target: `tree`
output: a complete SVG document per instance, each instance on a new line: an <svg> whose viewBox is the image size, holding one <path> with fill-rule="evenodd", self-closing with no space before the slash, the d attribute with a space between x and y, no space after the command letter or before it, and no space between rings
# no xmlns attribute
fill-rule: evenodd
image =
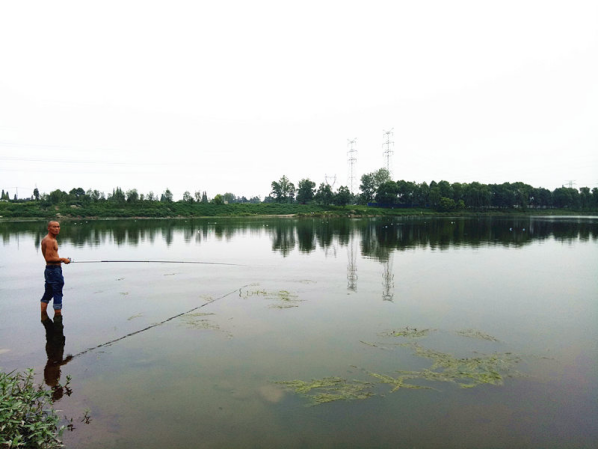
<svg viewBox="0 0 598 449"><path fill-rule="evenodd" d="M182 201L189 203L193 203L194 201L194 200L189 191L185 191L183 195Z"/></svg>
<svg viewBox="0 0 598 449"><path fill-rule="evenodd" d="M314 199L316 183L308 179L303 179L298 183L297 197L297 201L302 204L305 204L309 202Z"/></svg>
<svg viewBox="0 0 598 449"><path fill-rule="evenodd" d="M373 172L368 174L365 174L361 176L360 190L361 192L359 196L361 204L366 204L373 201L376 191Z"/></svg>
<svg viewBox="0 0 598 449"><path fill-rule="evenodd" d="M171 191L167 188L166 189L162 195L161 198L161 202L169 202L167 203L173 202L173 195Z"/></svg>
<svg viewBox="0 0 598 449"><path fill-rule="evenodd" d="M344 186L340 186L334 198L334 203L339 206L345 206L351 202L353 196L348 187Z"/></svg>
<svg viewBox="0 0 598 449"><path fill-rule="evenodd" d="M393 181L385 181L377 190L376 196L375 198L377 203L389 205L395 205L397 202L398 188L397 184Z"/></svg>
<svg viewBox="0 0 598 449"><path fill-rule="evenodd" d="M68 197L67 193L58 189L51 192L50 192L49 196L49 200L51 204L58 204L65 201Z"/></svg>
<svg viewBox="0 0 598 449"><path fill-rule="evenodd" d="M196 203L197 202L201 202L201 191L195 191L194 195Z"/></svg>
<svg viewBox="0 0 598 449"><path fill-rule="evenodd" d="M36 201L38 201L40 197L40 194L38 188L36 187L33 192L33 195Z"/></svg>
<svg viewBox="0 0 598 449"><path fill-rule="evenodd" d="M126 201L126 197L124 192L118 186L115 190L114 188L111 196L109 196L108 201L114 202L120 204L125 202Z"/></svg>
<svg viewBox="0 0 598 449"><path fill-rule="evenodd" d="M223 195L222 196L224 202L229 204L232 203L236 202L236 196L232 193L228 192Z"/></svg>
<svg viewBox="0 0 598 449"><path fill-rule="evenodd" d="M272 191L271 192L276 202L280 203L284 203L286 202L290 203L293 201L295 193L295 186L288 179L284 174L278 182L274 181L271 184Z"/></svg>
<svg viewBox="0 0 598 449"><path fill-rule="evenodd" d="M437 210L438 210L442 212L446 212L454 210L457 206L455 202L452 198L442 197L441 196Z"/></svg>
<svg viewBox="0 0 598 449"><path fill-rule="evenodd" d="M315 196L315 200L319 203L325 205L329 205L333 202L334 196L330 185L325 183L321 183Z"/></svg>
<svg viewBox="0 0 598 449"><path fill-rule="evenodd" d="M209 202L208 201L207 193L205 190L202 195L201 202L205 204Z"/></svg>
<svg viewBox="0 0 598 449"><path fill-rule="evenodd" d="M139 195L137 190L135 189L130 189L132 190L128 190L126 194L126 201L129 203L135 203L139 201Z"/></svg>
<svg viewBox="0 0 598 449"><path fill-rule="evenodd" d="M217 194L212 200L211 202L216 205L220 205L224 204L224 200L222 196L223 195Z"/></svg>
<svg viewBox="0 0 598 449"><path fill-rule="evenodd" d="M359 197L361 204L366 204L373 201L375 197L377 191L380 186L384 183L391 180L389 171L385 168L381 168L374 172L362 175L361 179L360 190L361 192Z"/></svg>
<svg viewBox="0 0 598 449"><path fill-rule="evenodd" d="M388 170L384 168L380 168L375 172L373 174L374 179L374 183L376 190L383 184L389 181L391 181L390 173Z"/></svg>

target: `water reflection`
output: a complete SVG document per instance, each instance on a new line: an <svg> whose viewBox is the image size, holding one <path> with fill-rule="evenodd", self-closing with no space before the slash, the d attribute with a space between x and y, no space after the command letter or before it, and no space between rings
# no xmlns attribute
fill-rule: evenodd
<svg viewBox="0 0 598 449"><path fill-rule="evenodd" d="M214 219L164 220L108 220L81 222L67 221L61 231L61 241L70 243L77 247L110 244L136 246L161 239L168 245L181 238L187 243L200 244L207 239L228 240L247 233L252 235L263 234L271 236L272 250L286 257L295 249L305 253L321 250L328 252L348 245L357 236L360 241L362 256L373 258L386 263L391 252L420 247L443 250L456 246L501 245L519 247L529 244L533 241L552 238L564 242L577 240L598 240L598 220L594 217L572 217L566 218L538 217L498 218L476 218L416 219L412 218L334 219L253 219L220 219L215 223ZM33 242L37 249L46 231L45 222L29 222L25 223L0 223L0 233L5 244L24 234L34 235Z"/></svg>
<svg viewBox="0 0 598 449"><path fill-rule="evenodd" d="M65 337L64 334L63 315L59 314L55 315L53 320L48 317L47 313L43 313L41 322L45 329L47 362L44 369L44 380L47 386L52 389L52 397L53 401L60 400L65 392L69 394L68 386L64 386L60 384L61 368L72 360L74 356L70 355L64 358Z"/></svg>

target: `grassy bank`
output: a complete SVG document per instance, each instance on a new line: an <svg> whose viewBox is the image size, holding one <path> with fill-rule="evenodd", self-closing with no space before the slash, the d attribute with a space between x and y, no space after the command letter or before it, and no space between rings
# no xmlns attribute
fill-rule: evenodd
<svg viewBox="0 0 598 449"><path fill-rule="evenodd" d="M342 207L336 206L266 203L255 204L245 203L225 204L221 205L197 203L174 202L170 203L156 202L144 202L129 204L120 204L105 202L82 205L67 204L51 205L30 201L32 202L0 202L0 220L27 219L60 219L129 218L222 217L282 216L286 215L299 216L331 216L340 217L449 215L453 216L490 215L546 215L597 214L598 211L559 209L491 209L477 210L467 209L455 211L440 212L427 208L379 208L357 205L353 205Z"/></svg>

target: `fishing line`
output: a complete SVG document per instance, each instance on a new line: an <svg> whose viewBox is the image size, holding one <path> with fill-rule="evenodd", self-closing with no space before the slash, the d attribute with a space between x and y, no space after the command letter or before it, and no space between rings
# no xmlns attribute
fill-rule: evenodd
<svg viewBox="0 0 598 449"><path fill-rule="evenodd" d="M110 341L85 350L72 356L74 358L95 350L104 347L109 346L115 343L124 339L138 334L166 323L177 318L190 313L203 307L207 305L215 302L237 292L241 293L241 290L251 285L252 284L247 284L224 295L187 311L176 315L164 320L161 322L153 324L147 327L128 334L118 338Z"/></svg>
<svg viewBox="0 0 598 449"><path fill-rule="evenodd" d="M70 259L70 263L79 263L77 264L86 263L160 263L183 264L198 264L217 265L240 266L247 266L245 265L229 263L206 262L198 261L184 261L162 260L76 260Z"/></svg>

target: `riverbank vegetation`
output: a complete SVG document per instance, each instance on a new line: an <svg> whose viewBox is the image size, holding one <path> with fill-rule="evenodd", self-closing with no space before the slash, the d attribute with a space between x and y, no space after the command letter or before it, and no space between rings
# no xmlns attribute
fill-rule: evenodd
<svg viewBox="0 0 598 449"><path fill-rule="evenodd" d="M35 385L33 381L33 370L29 370L23 373L6 373L0 372L0 448L41 448L50 449L63 447L59 439L64 429L59 424L60 420L56 412L52 407L52 392Z"/></svg>
<svg viewBox="0 0 598 449"><path fill-rule="evenodd" d="M353 194L346 186L340 186L335 192L330 184L322 183L318 186L308 178L300 180L297 187L285 176L271 183L271 192L265 199L240 197L229 192L209 198L206 192L197 191L192 196L187 190L181 200L175 201L169 188L159 195L153 193L141 194L135 189L125 191L117 187L110 193L74 188L67 192L56 190L49 193L41 193L36 189L31 198L10 200L4 190L1 195L0 214L2 218L78 218L187 217L284 215L335 216L412 215L439 213L466 214L517 212L534 213L598 213L598 188L580 187L560 187L552 191L520 182L499 184L432 182L415 183L403 180L393 181L385 169L362 175L358 193Z"/></svg>

